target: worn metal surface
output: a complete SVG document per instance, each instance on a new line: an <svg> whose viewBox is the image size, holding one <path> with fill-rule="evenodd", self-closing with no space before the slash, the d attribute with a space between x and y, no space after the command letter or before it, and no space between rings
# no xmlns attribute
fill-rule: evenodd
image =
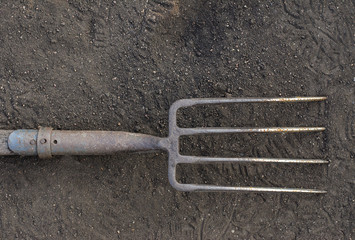
<svg viewBox="0 0 355 240"><path fill-rule="evenodd" d="M37 154L37 148L36 141L37 143L38 130L26 129L22 129L13 131L12 132L9 136L8 141L8 148L13 152L19 155L32 156L38 155Z"/></svg>
<svg viewBox="0 0 355 240"><path fill-rule="evenodd" d="M14 130L0 130L0 155L14 155L14 153L9 149L8 144L8 139L10 135L13 131Z"/></svg>
<svg viewBox="0 0 355 240"><path fill-rule="evenodd" d="M160 138L148 135L124 132L104 131L54 131L52 133L51 149L52 155L101 155L114 154L123 151L143 151L148 150L161 149L162 147L161 143L162 139Z"/></svg>
<svg viewBox="0 0 355 240"><path fill-rule="evenodd" d="M52 157L51 146L51 142L52 128L46 127L40 127L38 131L37 142L37 153L40 159L41 158L50 158Z"/></svg>
<svg viewBox="0 0 355 240"><path fill-rule="evenodd" d="M245 103L289 102L300 102L323 101L327 97L295 97L293 98L223 98L201 99L185 99L177 101L170 107L169 114L169 135L166 139L143 134L123 132L103 131L59 131L48 128L41 128L38 130L18 130L11 133L8 140L9 149L13 152L20 155L37 155L41 158L48 158L54 155L92 155L113 154L123 151L135 151L156 150L160 149L168 151L169 155L168 174L171 185L178 190L183 191L242 191L265 192L287 192L310 193L324 193L327 191L311 189L277 188L259 187L241 187L225 186L190 184L181 184L176 179L176 168L179 163L208 163L233 162L276 163L294 163L325 164L329 162L321 159L290 159L268 158L231 158L188 156L181 155L179 152L179 137L185 135L227 133L288 133L299 132L322 131L326 129L323 127L280 127L258 128L181 128L177 126L177 112L179 108L190 107L195 105L212 104ZM6 151L2 151L1 155L8 155Z"/></svg>

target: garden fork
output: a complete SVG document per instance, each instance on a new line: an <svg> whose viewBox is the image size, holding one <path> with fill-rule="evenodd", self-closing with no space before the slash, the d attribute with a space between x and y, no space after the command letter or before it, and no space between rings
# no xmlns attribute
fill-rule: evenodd
<svg viewBox="0 0 355 240"><path fill-rule="evenodd" d="M303 132L324 131L325 127L279 127L257 128L182 128L177 125L177 112L179 108L210 104L284 102L300 102L323 101L327 97L293 97L291 98L218 98L184 99L174 102L169 111L169 135L165 138L161 138L143 134L115 131L72 131L56 130L46 127L41 127L37 130L22 129L13 131L5 130L0 130L0 155L14 155L37 156L40 158L49 158L55 155L91 155L114 154L120 151L130 151L163 150L167 151L169 155L168 168L168 175L171 185L176 189L180 191L236 191L259 192L286 192L309 193L324 193L327 191L312 189L268 187L244 187L211 185L191 184L183 184L178 182L176 178L176 169L178 164L221 163L229 162L238 163L292 163L325 164L329 161L318 159L249 158L233 158L211 157L181 155L179 152L179 140L180 136L201 134L242 133L270 133Z"/></svg>

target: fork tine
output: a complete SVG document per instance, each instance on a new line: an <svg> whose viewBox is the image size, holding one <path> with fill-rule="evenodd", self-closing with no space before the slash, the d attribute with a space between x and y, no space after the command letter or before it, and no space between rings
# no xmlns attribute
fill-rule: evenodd
<svg viewBox="0 0 355 240"><path fill-rule="evenodd" d="M324 190L313 189L291 188L264 187L244 187L224 186L210 185L188 184L180 184L180 187L184 188L183 192L184 191L234 191L255 192L269 192L290 193L311 193L320 194L328 192Z"/></svg>
<svg viewBox="0 0 355 240"><path fill-rule="evenodd" d="M169 142L171 146L166 147L169 152L169 181L174 188L180 191L233 191L256 192L268 192L291 193L327 193L323 190L296 188L264 187L250 187L228 186L189 184L182 184L176 181L176 165L183 163L187 164L200 163L216 163L231 162L240 163L244 162L265 163L287 163L318 164L324 164L329 162L321 159L296 159L274 158L229 158L215 157L193 156L179 155L179 137L183 135L237 133L275 133L298 132L307 132L324 131L325 127L285 127L239 128L220 128L216 127L198 128L181 128L177 126L177 112L179 108L189 107L197 105L214 104L241 103L262 103L266 102L271 103L273 102L278 103L286 102L290 103L295 102L303 102L322 101L327 99L327 97L292 97L290 98L220 98L198 99L184 99L174 102L169 111Z"/></svg>
<svg viewBox="0 0 355 240"><path fill-rule="evenodd" d="M306 102L319 101L323 101L327 99L327 97L291 97L289 98L204 98L188 99L180 100L179 107L185 107L197 105L210 104L214 104L233 103L252 103L273 102Z"/></svg>
<svg viewBox="0 0 355 240"><path fill-rule="evenodd" d="M296 163L315 164L325 164L330 163L326 160L318 159L301 159L269 158L233 158L213 157L191 156L180 156L179 160L177 161L180 163L216 163L233 162L244 163L248 162L255 163Z"/></svg>
<svg viewBox="0 0 355 240"><path fill-rule="evenodd" d="M274 133L295 132L308 132L319 131L323 131L326 129L323 127L281 127L259 128L214 128L210 127L212 128L180 128L178 132L182 135L206 134L215 133Z"/></svg>

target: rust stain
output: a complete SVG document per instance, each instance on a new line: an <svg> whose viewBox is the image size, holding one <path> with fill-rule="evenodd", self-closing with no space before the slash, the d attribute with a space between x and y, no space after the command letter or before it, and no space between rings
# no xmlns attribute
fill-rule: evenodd
<svg viewBox="0 0 355 240"><path fill-rule="evenodd" d="M173 7L170 11L171 14L175 16L179 16L180 14L180 0L175 0L172 2L173 6Z"/></svg>

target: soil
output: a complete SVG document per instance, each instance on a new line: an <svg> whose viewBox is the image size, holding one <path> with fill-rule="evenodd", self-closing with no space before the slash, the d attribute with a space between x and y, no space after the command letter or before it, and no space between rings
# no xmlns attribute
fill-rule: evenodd
<svg viewBox="0 0 355 240"><path fill-rule="evenodd" d="M247 186L307 187L328 190L327 194L233 193L181 193L170 187L167 176L167 154L163 152L123 153L116 156L66 156L43 160L33 157L2 157L0 164L0 239L353 239L355 235L355 122L355 52L354 45L355 23L355 1L210 1L169 0L125 1L57 0L41 1L30 0L25 1L1 1L0 14L0 125L1 129L36 128L40 126L50 126L56 129L85 130L108 130L138 132L164 137L168 134L168 108L177 99L202 97L256 97L329 96L325 103L252 104L206 107L182 110L179 119L180 125L197 126L326 126L326 131L319 133L295 134L250 134L186 137L181 139L183 153L196 155L304 158L320 158L330 160L329 165L249 164L185 165L179 168L178 181Z"/></svg>

